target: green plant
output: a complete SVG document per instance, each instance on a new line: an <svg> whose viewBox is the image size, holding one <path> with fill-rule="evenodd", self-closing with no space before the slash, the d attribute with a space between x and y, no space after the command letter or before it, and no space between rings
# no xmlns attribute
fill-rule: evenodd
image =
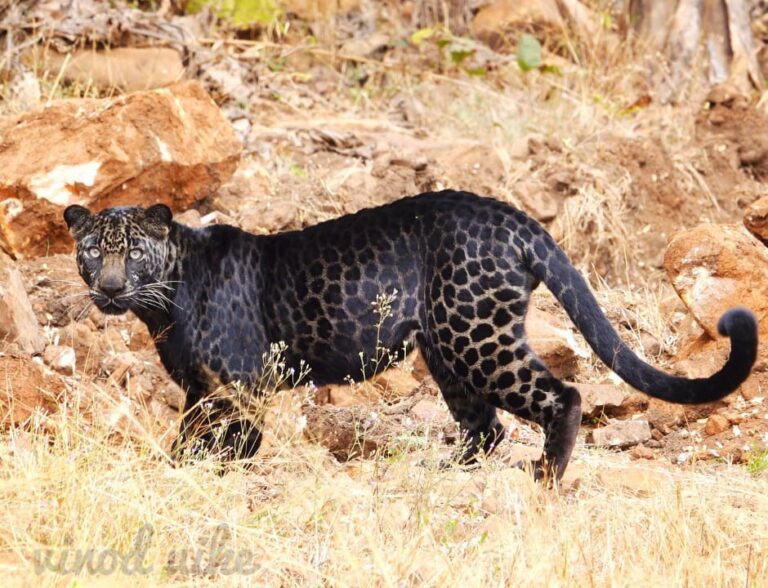
<svg viewBox="0 0 768 588"><path fill-rule="evenodd" d="M415 31L411 36L411 42L418 47L427 41L432 41L441 53L445 65L449 68L456 68L470 75L481 76L486 74L486 69L482 67L473 67L464 62L477 52L477 43L471 39L454 35L449 31L443 28L433 27L427 27Z"/></svg>
<svg viewBox="0 0 768 588"><path fill-rule="evenodd" d="M756 476L764 472L768 471L768 447L766 447L762 450L753 452L748 461L746 467L750 474Z"/></svg>
<svg viewBox="0 0 768 588"><path fill-rule="evenodd" d="M190 0L186 7L187 12L196 13L207 7L212 8L220 18L227 21L233 26L238 28L247 27L255 24L265 26L273 25L281 14L281 10L276 0Z"/></svg>
<svg viewBox="0 0 768 588"><path fill-rule="evenodd" d="M516 58L518 65L523 72L527 72L534 69L538 69L542 64L542 50L541 45L536 38L529 34L525 33L521 37L518 43L516 54Z"/></svg>

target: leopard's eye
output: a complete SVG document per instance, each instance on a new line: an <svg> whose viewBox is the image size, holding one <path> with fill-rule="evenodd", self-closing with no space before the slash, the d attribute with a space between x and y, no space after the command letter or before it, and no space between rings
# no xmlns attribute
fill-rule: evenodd
<svg viewBox="0 0 768 588"><path fill-rule="evenodd" d="M101 256L101 252L99 248L97 247L91 247L86 250L86 255L91 258L93 259L97 259Z"/></svg>
<svg viewBox="0 0 768 588"><path fill-rule="evenodd" d="M136 261L142 259L144 255L144 252L140 249L136 248L130 250L129 255L130 259L131 259Z"/></svg>

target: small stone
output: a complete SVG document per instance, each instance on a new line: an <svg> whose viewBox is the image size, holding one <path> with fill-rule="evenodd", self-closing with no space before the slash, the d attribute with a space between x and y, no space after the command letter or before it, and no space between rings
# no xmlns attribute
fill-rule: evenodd
<svg viewBox="0 0 768 588"><path fill-rule="evenodd" d="M123 385L128 374L132 368L134 369L138 367L139 361L133 353L129 352L123 352L117 354L110 358L104 365L104 369L115 382L119 385Z"/></svg>
<svg viewBox="0 0 768 588"><path fill-rule="evenodd" d="M761 388L760 384L757 378L754 377L747 380L739 389L742 396L745 400L752 400L755 398L761 397L765 395Z"/></svg>
<svg viewBox="0 0 768 588"><path fill-rule="evenodd" d="M708 418L703 431L710 436L718 434L726 430L730 424L728 419L724 416L716 413Z"/></svg>
<svg viewBox="0 0 768 588"><path fill-rule="evenodd" d="M620 406L616 407L611 407L605 412L608 416L620 418L629 418L633 415L645 412L649 406L649 396L641 392L632 391L626 396Z"/></svg>
<svg viewBox="0 0 768 588"><path fill-rule="evenodd" d="M637 445L633 447L630 453L630 457L635 460L642 459L652 459L655 457L655 453L648 446L642 445ZM651 440L645 443L650 443Z"/></svg>
<svg viewBox="0 0 768 588"><path fill-rule="evenodd" d="M70 375L74 374L76 366L76 356L75 351L72 347L61 345L48 345L44 352L44 362L56 371L66 375Z"/></svg>
<svg viewBox="0 0 768 588"><path fill-rule="evenodd" d="M364 57L374 54L386 48L390 41L390 36L382 32L376 32L362 37L356 37L345 42L341 48L341 52L346 55Z"/></svg>
<svg viewBox="0 0 768 588"><path fill-rule="evenodd" d="M646 420L629 420L627 421L614 421L604 427L596 429L590 432L587 437L588 441L599 447L624 448L633 446L651 439L651 433L650 426Z"/></svg>
<svg viewBox="0 0 768 588"><path fill-rule="evenodd" d="M661 354L661 345L658 339L654 336L646 332L642 332L640 335L640 339L641 345L644 351L647 356L655 356Z"/></svg>
<svg viewBox="0 0 768 588"><path fill-rule="evenodd" d="M407 167L417 171L423 171L429 164L427 157L419 153L406 153L401 155L395 156L391 159L390 164L393 165Z"/></svg>
<svg viewBox="0 0 768 588"><path fill-rule="evenodd" d="M615 385L611 384L579 384L578 389L581 394L582 404L582 412L584 416L597 416L603 413L607 413L621 406L627 396L624 391Z"/></svg>
<svg viewBox="0 0 768 588"><path fill-rule="evenodd" d="M743 221L747 229L758 238L764 242L768 242L768 196L763 196L749 206L745 211Z"/></svg>

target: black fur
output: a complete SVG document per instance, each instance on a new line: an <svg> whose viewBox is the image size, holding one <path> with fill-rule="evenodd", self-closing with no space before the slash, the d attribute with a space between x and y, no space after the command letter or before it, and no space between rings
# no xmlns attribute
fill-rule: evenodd
<svg viewBox="0 0 768 588"><path fill-rule="evenodd" d="M466 462L474 461L478 451L490 451L504 434L495 412L498 407L541 424L545 432L545 452L536 472L562 476L574 446L581 415L579 392L551 375L527 344L523 328L530 292L541 280L553 291L600 358L632 386L654 396L675 402L706 402L734 391L745 380L756 357L757 333L754 316L743 308L729 311L721 320L721 332L733 338L733 351L725 366L710 378L689 380L664 374L643 362L623 343L600 310L586 283L544 229L522 212L500 202L467 193L447 191L419 195L297 231L258 237L229 226L214 226L196 230L171 222L168 209L115 208L94 215L70 208L64 214L78 243L78 266L98 305L107 312L131 310L149 326L166 369L188 393L181 439L193 434L192 424L201 420L201 404L217 386L237 381L254 386L262 370L262 358L272 342L285 341L287 363L297 368L303 358L309 365L315 383L341 382L345 377L370 376L376 368L377 342L396 356L405 341L420 348L449 407L467 437ZM242 422L235 421L224 436L224 445L244 444L247 455L256 451L261 440L258 431L246 433ZM115 269L123 266L124 294L112 300L101 289L105 268L111 268L110 287L115 288ZM379 317L372 306L378 295L396 293L390 313L378 330ZM140 263L131 259L129 252L139 247L144 253ZM207 445L215 442L211 433L197 433ZM95 259L88 250L99 247L104 253ZM213 415L226 408L216 401ZM367 362L361 375L360 351Z"/></svg>

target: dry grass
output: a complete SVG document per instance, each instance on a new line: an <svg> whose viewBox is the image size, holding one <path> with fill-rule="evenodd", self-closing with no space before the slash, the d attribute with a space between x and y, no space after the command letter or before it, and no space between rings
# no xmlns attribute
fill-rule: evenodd
<svg viewBox="0 0 768 588"><path fill-rule="evenodd" d="M0 568L6 586L303 585L363 586L610 585L762 586L768 576L768 478L751 477L744 468L722 466L708 473L635 465L630 473L620 459L580 448L561 494L535 485L527 475L507 466L508 445L477 471L445 470L418 463L436 464L438 447L340 464L321 448L300 442L295 412L285 409L272 427L271 442L250 470L237 468L220 477L213 461L174 469L152 441L117 441L109 429L63 416L55 417L56 435L3 433L0 460ZM96 558L107 549L126 555L135 550L136 533L145 525L152 525L141 564L147 572L137 575L35 572L35 552L50 549L56 564L66 548L73 566L76 551L95 550ZM252 574L225 574L233 553L247 559ZM180 564L183 550L202 558Z"/></svg>

